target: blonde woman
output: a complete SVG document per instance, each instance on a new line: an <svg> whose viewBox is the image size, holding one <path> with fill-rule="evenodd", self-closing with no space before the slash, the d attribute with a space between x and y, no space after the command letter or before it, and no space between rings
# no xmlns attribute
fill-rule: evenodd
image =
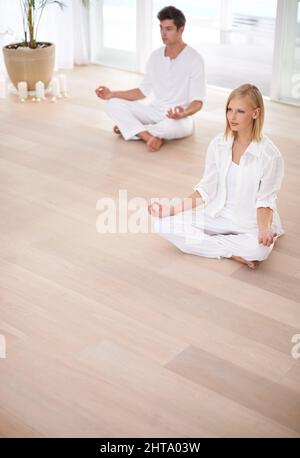
<svg viewBox="0 0 300 458"><path fill-rule="evenodd" d="M194 188L193 194L175 204L171 205L158 200L149 204L149 214L154 215L158 233L186 253L213 258L230 258L247 265L250 269L255 269L258 262L266 259L272 250L276 238L284 233L276 206L277 194L280 188L283 176L283 160L279 151L269 138L262 134L264 119L264 105L262 96L258 88L250 84L244 84L231 92L226 104L226 130L212 140L208 148L204 173L202 179Z"/></svg>

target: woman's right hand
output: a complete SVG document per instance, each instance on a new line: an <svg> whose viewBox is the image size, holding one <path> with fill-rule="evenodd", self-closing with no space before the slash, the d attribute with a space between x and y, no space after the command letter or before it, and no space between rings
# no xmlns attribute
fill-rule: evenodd
<svg viewBox="0 0 300 458"><path fill-rule="evenodd" d="M103 86L99 86L95 91L96 95L100 98L104 100L108 100L108 99L112 98L113 94L111 90L107 87Z"/></svg>
<svg viewBox="0 0 300 458"><path fill-rule="evenodd" d="M155 202L150 202L148 205L148 211L151 216L162 218L163 217L169 216L173 216L174 214L174 207L170 205L163 203L158 202L160 201L153 201Z"/></svg>

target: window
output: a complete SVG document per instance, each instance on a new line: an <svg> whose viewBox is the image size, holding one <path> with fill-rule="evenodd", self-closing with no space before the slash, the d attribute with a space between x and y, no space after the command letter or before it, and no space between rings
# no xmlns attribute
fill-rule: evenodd
<svg viewBox="0 0 300 458"><path fill-rule="evenodd" d="M135 53L136 49L136 0L103 0L103 47L109 49L121 50Z"/></svg>
<svg viewBox="0 0 300 458"><path fill-rule="evenodd" d="M137 70L137 60L136 45L137 41L136 34L136 4L138 0L97 0L90 3L90 24L91 60L98 63L127 70Z"/></svg>

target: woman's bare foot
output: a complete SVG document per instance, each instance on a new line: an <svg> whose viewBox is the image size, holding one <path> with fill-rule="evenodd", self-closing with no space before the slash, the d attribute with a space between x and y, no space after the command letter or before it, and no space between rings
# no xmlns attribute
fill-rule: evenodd
<svg viewBox="0 0 300 458"><path fill-rule="evenodd" d="M231 259L232 259L243 264L247 265L250 269L255 270L258 265L258 261L248 261L243 258L236 256L232 256Z"/></svg>
<svg viewBox="0 0 300 458"><path fill-rule="evenodd" d="M114 133L120 135L121 133L120 128L119 130L118 126L114 126L113 131Z"/></svg>
<svg viewBox="0 0 300 458"><path fill-rule="evenodd" d="M164 140L156 137L152 137L152 135L146 143L148 150L152 151L150 152L155 152L159 150L163 144L164 142Z"/></svg>

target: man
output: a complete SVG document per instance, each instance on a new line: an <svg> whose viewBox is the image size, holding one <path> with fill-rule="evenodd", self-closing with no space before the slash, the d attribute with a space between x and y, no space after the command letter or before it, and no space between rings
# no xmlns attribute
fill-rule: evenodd
<svg viewBox="0 0 300 458"><path fill-rule="evenodd" d="M98 97L106 101L106 111L115 123L114 132L122 135L125 140L136 139L142 139L150 152L158 151L165 140L187 137L193 133L194 124L192 116L201 109L205 96L206 90L203 58L198 52L183 42L182 37L186 21L182 12L171 5L162 9L157 16L160 22L160 31L164 46L154 51L147 62L145 75L140 87L124 91L112 91L104 86L99 86L95 91ZM150 95L154 93L155 100L149 105L142 104L138 101Z"/></svg>

